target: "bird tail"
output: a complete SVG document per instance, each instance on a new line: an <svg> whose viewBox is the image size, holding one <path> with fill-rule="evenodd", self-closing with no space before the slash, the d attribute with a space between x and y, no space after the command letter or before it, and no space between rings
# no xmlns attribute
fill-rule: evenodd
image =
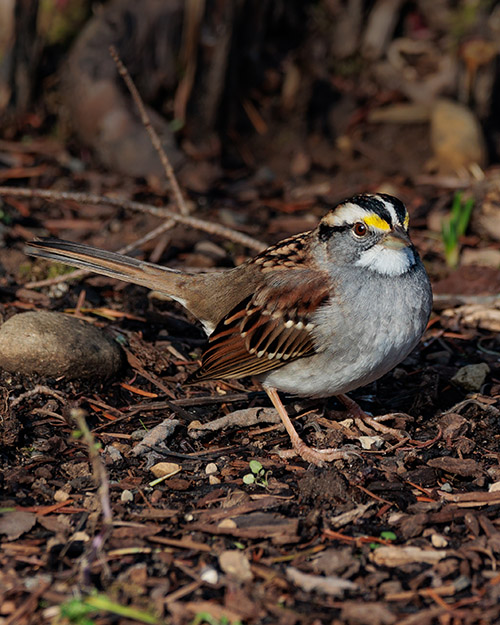
<svg viewBox="0 0 500 625"><path fill-rule="evenodd" d="M29 242L25 247L25 254L52 260L100 274L144 286L164 293L185 305L184 298L182 292L186 285L186 281L196 276L136 259L125 255L96 248L83 244L48 238L41 238Z"/></svg>

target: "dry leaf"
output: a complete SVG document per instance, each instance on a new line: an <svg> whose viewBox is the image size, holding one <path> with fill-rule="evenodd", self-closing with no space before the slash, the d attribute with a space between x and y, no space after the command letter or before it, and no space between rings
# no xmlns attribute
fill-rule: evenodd
<svg viewBox="0 0 500 625"><path fill-rule="evenodd" d="M289 580L306 592L316 591L333 596L342 596L346 590L354 590L358 588L356 584L348 580L335 576L325 576L313 575L304 573L293 567L287 567L286 573Z"/></svg>
<svg viewBox="0 0 500 625"><path fill-rule="evenodd" d="M34 513L17 510L10 512L5 512L0 518L0 534L6 534L8 540L15 540L34 526L36 522L36 516Z"/></svg>
<svg viewBox="0 0 500 625"><path fill-rule="evenodd" d="M225 550L219 556L219 564L222 570L229 576L241 582L250 581L253 577L248 559L242 551L236 550Z"/></svg>

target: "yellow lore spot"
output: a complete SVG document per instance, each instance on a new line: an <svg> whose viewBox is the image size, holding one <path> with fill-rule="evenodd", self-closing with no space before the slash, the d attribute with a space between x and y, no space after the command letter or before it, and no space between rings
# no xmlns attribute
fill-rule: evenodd
<svg viewBox="0 0 500 625"><path fill-rule="evenodd" d="M387 221L383 219L376 214L373 213L368 216L363 218L364 223L368 226L377 228L377 229L390 232L391 228Z"/></svg>
<svg viewBox="0 0 500 625"><path fill-rule="evenodd" d="M404 225L405 230L407 230L409 226L409 215L407 212L404 219L403 227Z"/></svg>

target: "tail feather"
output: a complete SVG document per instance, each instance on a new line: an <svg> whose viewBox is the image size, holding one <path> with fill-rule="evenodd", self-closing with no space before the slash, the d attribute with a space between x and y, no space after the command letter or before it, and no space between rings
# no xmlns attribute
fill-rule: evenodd
<svg viewBox="0 0 500 625"><path fill-rule="evenodd" d="M124 255L91 247L87 245L52 238L40 238L28 243L25 248L26 254L59 262L125 281L137 284L163 293L181 304L202 322L207 333L211 333L219 321L240 301L252 293L258 280L256 275L241 272L239 267L221 272L195 273L180 271L143 261Z"/></svg>
<svg viewBox="0 0 500 625"><path fill-rule="evenodd" d="M182 300L176 286L177 279L182 273L175 270L150 263L117 253L103 250L86 245L62 240L47 238L42 238L29 242L25 247L25 252L30 255L56 261L118 279L148 287L165 293L175 299Z"/></svg>

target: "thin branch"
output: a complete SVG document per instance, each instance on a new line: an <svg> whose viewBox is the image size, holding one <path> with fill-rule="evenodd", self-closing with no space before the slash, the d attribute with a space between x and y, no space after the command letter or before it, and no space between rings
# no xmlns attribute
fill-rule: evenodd
<svg viewBox="0 0 500 625"><path fill-rule="evenodd" d="M150 232L140 239L120 249L118 253L127 253L169 229L176 223L181 223L202 231L239 243L259 252L267 246L261 242L229 228L216 224L203 221L189 216L187 206L183 197L172 167L162 145L159 137L152 125L142 99L127 70L120 58L115 47L111 45L110 53L117 66L119 72L127 86L138 109L142 122L159 157L172 189L179 214L168 209L155 207L150 205L118 198L109 198L92 194L38 189L23 189L12 187L0 187L0 196L9 195L16 197L41 198L52 200L73 201L85 204L104 204L152 214L167 221ZM69 279L77 279L87 276L90 272L83 270L78 270L69 274L55 277L50 279L26 283L26 288L37 288L49 286L65 282Z"/></svg>
<svg viewBox="0 0 500 625"><path fill-rule="evenodd" d="M158 135L152 124L141 97L127 69L122 62L116 49L114 46L109 46L109 52L117 67L119 73L126 85L138 109L143 124L150 138L152 145L158 154L168 181L169 180L179 212L183 215L188 215L188 209L181 192L181 190L169 160L164 150Z"/></svg>
<svg viewBox="0 0 500 625"><path fill-rule="evenodd" d="M26 399L30 398L39 394L44 394L56 398L59 402L64 402L64 396L60 393L44 385L37 384L34 388L22 394L16 398L11 401L11 407L18 405Z"/></svg>
<svg viewBox="0 0 500 625"><path fill-rule="evenodd" d="M93 563L101 552L112 528L113 519L110 498L109 481L107 472L97 447L94 437L87 424L84 411L79 408L73 408L70 412L70 416L75 422L82 435L82 440L87 446L89 458L92 468L92 473L94 481L98 487L98 493L102 516L102 527L99 533L95 535L92 541L91 546L84 559L82 565L82 575L85 586L90 586L90 570Z"/></svg>
<svg viewBox="0 0 500 625"><path fill-rule="evenodd" d="M74 201L79 203L95 205L100 204L114 206L140 212L150 213L160 218L168 218L176 222L242 245L257 252L261 252L267 247L265 243L225 226L193 217L179 214L167 208L154 206L147 204L128 200L78 192L64 192L37 188L31 189L12 187L0 186L0 196L6 196L30 198L41 198L56 201Z"/></svg>

